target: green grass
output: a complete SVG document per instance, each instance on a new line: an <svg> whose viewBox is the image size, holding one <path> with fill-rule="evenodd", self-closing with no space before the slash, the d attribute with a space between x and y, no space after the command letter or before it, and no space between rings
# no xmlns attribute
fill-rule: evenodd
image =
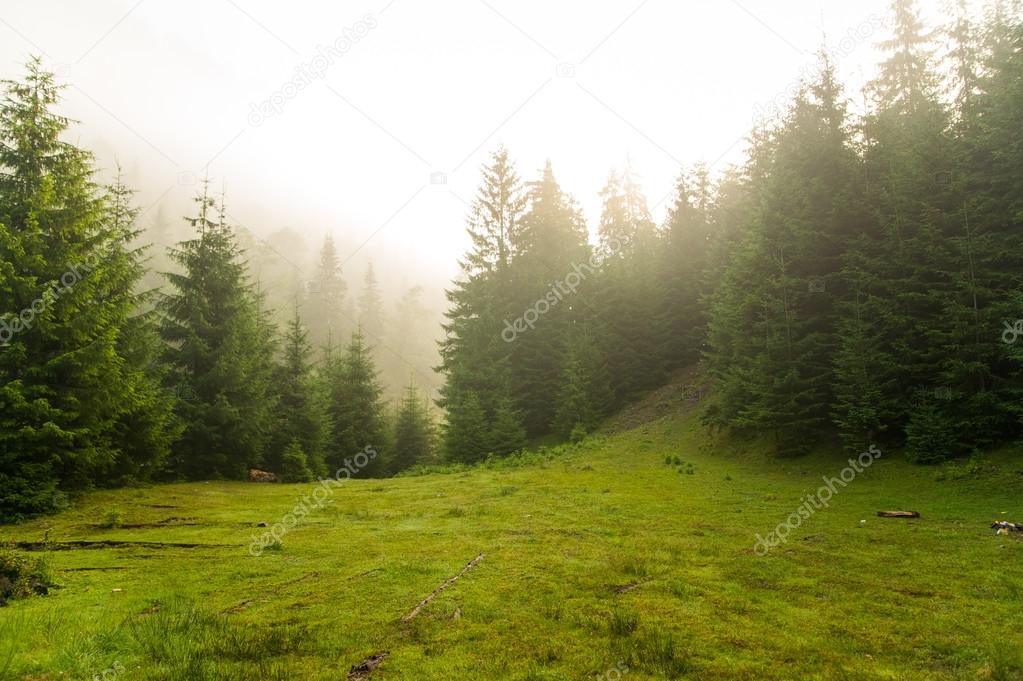
<svg viewBox="0 0 1023 681"><path fill-rule="evenodd" d="M988 526L993 519L1023 520L1023 477L1007 452L983 465L920 468L883 456L764 558L753 555L754 534L766 534L797 508L801 498L843 467L832 454L780 461L764 457L757 445L709 435L688 415L671 417L515 461L381 481L347 481L283 537L281 546L255 557L247 550L260 522L276 523L314 486L202 483L92 493L58 516L2 528L3 539L58 542L76 539L214 544L228 546L54 550L44 556L59 585L49 596L14 601L0 612L0 679L88 679L121 664L118 680L243 679L344 679L350 667L378 651L391 652L372 679L591 679L625 667L622 679L783 680L1023 679L1023 541L994 535ZM480 552L484 560L407 622L401 617ZM920 520L885 520L874 516L881 509L918 509Z"/></svg>

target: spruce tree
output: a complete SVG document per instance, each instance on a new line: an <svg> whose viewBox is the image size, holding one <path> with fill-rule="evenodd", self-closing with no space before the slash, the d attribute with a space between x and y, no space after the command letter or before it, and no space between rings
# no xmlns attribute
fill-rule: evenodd
<svg viewBox="0 0 1023 681"><path fill-rule="evenodd" d="M681 174L676 183L676 194L665 223L662 247L655 263L662 286L657 299L658 308L655 319L659 355L667 369L674 369L691 364L699 359L706 332L706 318L703 297L708 290L707 273L711 242L711 190L707 167L698 165L692 172Z"/></svg>
<svg viewBox="0 0 1023 681"><path fill-rule="evenodd" d="M308 299L305 317L309 320L310 330L310 342L317 347L321 347L330 338L342 338L350 332L352 326L345 317L345 304L347 292L347 284L343 278L340 263L333 238L329 233L324 239L320 252L313 278L308 284Z"/></svg>
<svg viewBox="0 0 1023 681"><path fill-rule="evenodd" d="M576 201L562 191L548 161L539 180L529 183L528 206L519 226L513 233L512 245L515 257L510 269L511 292L505 320L522 319L531 322L532 326L516 336L513 342L506 343L508 361L505 369L510 379L508 392L523 415L523 424L529 437L543 436L551 431L559 380L573 320L580 315L585 304L585 286L595 273L589 263L590 253L584 219ZM575 292L566 287L570 278L577 285Z"/></svg>
<svg viewBox="0 0 1023 681"><path fill-rule="evenodd" d="M504 404L510 393L510 357L518 340L516 331L507 325L522 313L522 305L513 280L512 262L518 237L522 230L525 200L519 179L505 149L498 149L481 172L481 184L467 220L467 231L472 245L460 262L462 272L452 288L446 292L450 306L446 313L445 336L440 349L441 363L439 369L446 377L437 404L446 410L445 451L449 458L462 461L477 460L493 447L501 452L517 450L521 441L521 414L517 409ZM499 427L499 432L490 433L492 427Z"/></svg>
<svg viewBox="0 0 1023 681"><path fill-rule="evenodd" d="M389 461L389 472L394 475L417 464L429 463L433 459L434 445L434 433L432 420L426 404L420 397L414 382L411 378L404 395L399 404L395 419L394 436L392 446L392 455Z"/></svg>
<svg viewBox="0 0 1023 681"><path fill-rule="evenodd" d="M603 356L588 332L579 331L572 339L561 378L561 385L556 406L554 426L557 433L563 437L569 437L578 432L586 433L592 431L608 413L614 398L608 373Z"/></svg>
<svg viewBox="0 0 1023 681"><path fill-rule="evenodd" d="M270 386L272 367L271 328L247 273L232 228L227 224L223 202L216 208L205 181L196 199L197 215L186 219L195 231L195 237L179 244L170 254L181 268L181 273L168 273L169 291L161 302L163 339L167 342L166 361L169 367L166 383L177 391L185 390L193 399L177 401L176 412L186 428L174 448L172 467L177 474L194 479L216 477L243 478L247 467L262 465L274 406Z"/></svg>
<svg viewBox="0 0 1023 681"><path fill-rule="evenodd" d="M0 105L0 521L53 510L61 503L61 491L149 476L161 464L169 437L168 404L154 387L155 372L147 371L149 318L133 316L141 300L135 289L142 275L143 252L130 246L136 234L129 192L119 183L105 192L93 182L93 156L61 139L70 121L52 111L60 97L52 76L33 58L22 82L4 81L5 96ZM128 436L131 426L140 430Z"/></svg>
<svg viewBox="0 0 1023 681"><path fill-rule="evenodd" d="M622 403L639 392L660 383L665 375L661 360L659 328L655 322L661 302L664 283L656 266L662 240L649 213L646 200L627 163L622 174L612 173L602 193L603 208L599 226L601 267L595 274L595 308L600 310L604 335L600 342L618 403Z"/></svg>
<svg viewBox="0 0 1023 681"><path fill-rule="evenodd" d="M296 307L283 339L283 360L276 368L273 385L276 397L275 423L264 464L271 471L283 470L283 454L293 443L297 443L305 458L310 469L317 474L326 473L325 458L327 435L325 407L314 384L309 358L312 352L308 340L308 332L303 324Z"/></svg>
<svg viewBox="0 0 1023 681"><path fill-rule="evenodd" d="M501 457L523 449L528 443L521 413L516 407L511 397L507 395L498 395L495 400L489 421L489 430L484 441L486 451Z"/></svg>
<svg viewBox="0 0 1023 681"><path fill-rule="evenodd" d="M489 450L490 430L486 422L486 418L478 396L472 391L454 395L448 398L446 414L447 418L444 431L446 456L449 460L464 463L472 463L484 460Z"/></svg>
<svg viewBox="0 0 1023 681"><path fill-rule="evenodd" d="M385 431L384 408L381 399L383 390L379 383L370 348L366 345L361 329L357 329L352 335L344 357L335 356L325 368L328 391L327 413L332 428L327 449L327 463L330 470L335 471L344 465L345 459L350 458L368 446L378 451L380 455L373 459L367 467L357 471L358 477L379 477L385 474L387 453L384 444Z"/></svg>
<svg viewBox="0 0 1023 681"><path fill-rule="evenodd" d="M358 301L359 309L359 318L360 332L374 343L379 343L384 337L386 323L383 300L379 287L373 264L369 261L365 275L363 288Z"/></svg>

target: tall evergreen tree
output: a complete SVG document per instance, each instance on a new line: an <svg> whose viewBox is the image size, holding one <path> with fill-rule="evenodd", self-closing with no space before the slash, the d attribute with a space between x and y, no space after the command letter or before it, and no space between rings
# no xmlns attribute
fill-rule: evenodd
<svg viewBox="0 0 1023 681"><path fill-rule="evenodd" d="M22 82L4 81L5 96L0 106L0 411L0 519L7 521L55 509L62 497L60 490L79 489L112 474L118 481L128 477L147 477L166 453L168 404L154 388L154 375L145 368L149 319L132 316L140 300L135 290L142 275L143 253L129 245L136 235L129 192L119 184L105 192L93 182L93 159L89 153L61 140L69 121L52 111L60 96L52 76L33 58ZM138 426L137 439L125 436L127 427Z"/></svg>
<svg viewBox="0 0 1023 681"><path fill-rule="evenodd" d="M347 293L347 285L342 276L341 267L333 237L327 234L320 251L313 278L308 284L308 299L305 317L310 323L310 342L317 347L321 347L331 338L336 339L345 337L351 331L351 324L345 317L345 305Z"/></svg>
<svg viewBox="0 0 1023 681"><path fill-rule="evenodd" d="M361 477L380 477L386 472L384 439L385 435L384 408L381 398L383 390L379 383L370 348L365 341L360 328L353 333L344 357L334 356L325 369L328 397L327 411L332 428L327 449L327 462L329 470L334 471L343 466L346 460L369 445L380 454L366 467L355 472Z"/></svg>
<svg viewBox="0 0 1023 681"><path fill-rule="evenodd" d="M270 389L273 349L269 336L270 329L258 295L248 279L232 227L228 226L223 203L216 207L205 182L196 198L197 214L187 220L196 232L195 237L179 244L171 253L182 272L167 274L170 290L160 304L163 315L162 333L167 344L168 384L186 391L193 399L177 403L177 412L186 429L174 448L173 471L189 478L223 477L242 478L247 467L262 464L274 406Z"/></svg>
<svg viewBox="0 0 1023 681"><path fill-rule="evenodd" d="M295 442L305 457L308 467L316 474L326 473L325 456L327 435L325 406L320 398L320 393L315 389L310 362L311 348L308 342L308 331L303 325L296 306L293 318L287 327L283 342L283 355L281 364L276 367L274 385L276 396L275 424L271 437L271 443L265 458L265 466L272 471L282 471L283 454Z"/></svg>
<svg viewBox="0 0 1023 681"><path fill-rule="evenodd" d="M711 244L711 186L706 166L698 166L693 172L681 174L677 181L675 201L669 209L664 231L663 243L656 261L656 267L662 287L657 299L658 309L655 320L659 354L666 368L673 369L693 363L699 358L706 332L706 319L703 296L708 291L707 273Z"/></svg>
<svg viewBox="0 0 1023 681"><path fill-rule="evenodd" d="M647 202L628 164L622 174L612 173L602 193L603 208L599 226L601 269L596 275L596 308L601 311L602 327L606 332L599 343L609 365L609 374L619 404L643 390L658 384L664 379L664 369L661 359L659 329L655 321L661 301L664 283L656 266L661 240L647 207Z"/></svg>
<svg viewBox="0 0 1023 681"><path fill-rule="evenodd" d="M414 382L411 378L404 395L400 402L396 413L392 454L389 461L389 473L396 474L417 464L429 463L433 459L434 445L434 432L432 420L426 404L420 397Z"/></svg>
<svg viewBox="0 0 1023 681"><path fill-rule="evenodd" d="M522 313L512 277L511 262L522 227L525 200L518 177L505 149L498 149L481 172L481 184L467 220L467 229L471 242L471 248L460 261L462 272L452 289L446 292L450 304L443 327L446 335L440 347L441 363L439 369L446 377L438 404L446 410L445 451L450 459L465 461L477 460L491 450L503 452L513 451L521 446L521 413L515 408L505 403L510 396L510 357L517 333L507 325Z"/></svg>
<svg viewBox="0 0 1023 681"><path fill-rule="evenodd" d="M451 394L447 398L446 421L444 431L446 457L450 460L464 463L474 463L482 460L489 451L490 430L486 421L486 416L478 396L473 390Z"/></svg>
<svg viewBox="0 0 1023 681"><path fill-rule="evenodd" d="M585 298L583 286L594 274L589 264L590 254L584 218L576 202L562 191L548 161L539 180L529 183L528 206L519 226L513 233L512 243L515 256L509 276L513 307L508 306L508 319L527 319L533 325L507 345L509 353L506 368L510 381L508 392L523 415L523 423L529 436L534 437L549 433L552 427L559 380L573 321L579 314ZM565 287L572 273L580 280L575 292Z"/></svg>
<svg viewBox="0 0 1023 681"><path fill-rule="evenodd" d="M564 438L592 431L610 410L614 399L610 379L603 355L587 331L580 331L572 338L561 378L561 384L557 400L554 424L556 432Z"/></svg>
<svg viewBox="0 0 1023 681"><path fill-rule="evenodd" d="M386 323L384 305L374 268L373 263L369 261L365 275L363 288L359 298L359 323L362 333L374 343L379 343L384 336Z"/></svg>

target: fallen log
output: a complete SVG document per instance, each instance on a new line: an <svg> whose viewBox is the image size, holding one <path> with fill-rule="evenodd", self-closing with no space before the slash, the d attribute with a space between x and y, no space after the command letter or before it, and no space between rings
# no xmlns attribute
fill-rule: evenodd
<svg viewBox="0 0 1023 681"><path fill-rule="evenodd" d="M357 665L351 667L348 677L348 681L365 681L369 679L371 674L384 660L389 655L389 651L382 651L367 658Z"/></svg>
<svg viewBox="0 0 1023 681"><path fill-rule="evenodd" d="M448 579L423 600L411 611L400 620L404 622L409 621L419 614L423 607L427 605L438 595L479 563L484 558L484 554L482 553L471 561L456 575Z"/></svg>
<svg viewBox="0 0 1023 681"><path fill-rule="evenodd" d="M877 517L898 518L920 518L920 513L913 511L877 511Z"/></svg>

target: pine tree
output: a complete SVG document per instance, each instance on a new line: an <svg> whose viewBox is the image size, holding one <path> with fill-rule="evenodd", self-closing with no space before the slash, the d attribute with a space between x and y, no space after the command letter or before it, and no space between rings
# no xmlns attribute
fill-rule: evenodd
<svg viewBox="0 0 1023 681"><path fill-rule="evenodd" d="M711 370L720 387L712 413L713 419L751 430L772 433L779 453L796 453L809 447L827 421L833 380L831 358L840 340L837 334L837 307L847 291L841 275L844 249L857 233L869 226L869 216L863 212L857 158L850 146L844 107L831 63L823 56L817 79L805 84L779 128L764 139L752 158L750 177L758 191L742 239L713 297L709 337Z"/></svg>
<svg viewBox="0 0 1023 681"><path fill-rule="evenodd" d="M554 424L556 432L563 437L569 437L576 432L591 432L610 409L614 398L603 356L587 332L579 332L572 340L561 379L561 388L558 395Z"/></svg>
<svg viewBox="0 0 1023 681"><path fill-rule="evenodd" d="M123 485L131 482L149 480L163 472L174 441L180 434L182 425L173 418L174 399L187 399L189 395L176 395L163 389L162 384L166 368L160 362L163 350L154 303L157 292L139 285L144 279L147 247L141 247L132 252L132 269L135 282L131 313L124 321L118 343L118 354L124 359L123 380L129 389L122 404L124 412L118 421L116 440L120 451L112 466L99 472L99 482L106 485ZM132 204L133 192L123 184L119 173L114 183L107 190L108 224L113 233L120 233L124 245L137 240L140 232L134 227L138 211Z"/></svg>
<svg viewBox="0 0 1023 681"><path fill-rule="evenodd" d="M448 460L466 463L474 463L484 459L489 451L490 431L486 422L486 418L478 396L472 391L448 397L447 418L444 431L446 456Z"/></svg>
<svg viewBox="0 0 1023 681"><path fill-rule="evenodd" d="M676 183L675 201L669 209L664 229L663 245L656 264L662 286L655 320L659 355L667 368L674 369L693 363L699 358L706 333L706 319L703 296L709 290L706 279L711 245L711 189L707 168L699 165L693 172L681 174Z"/></svg>
<svg viewBox="0 0 1023 681"><path fill-rule="evenodd" d="M173 471L192 479L214 477L242 478L247 467L261 465L274 406L270 389L272 351L270 327L258 295L249 281L232 228L227 224L223 202L216 208L205 181L201 193L196 197L197 215L187 220L196 232L195 238L182 242L170 253L183 271L167 275L171 290L160 303L163 315L162 334L167 343L168 385L187 392L193 399L179 401L176 410L186 429L174 448Z"/></svg>
<svg viewBox="0 0 1023 681"><path fill-rule="evenodd" d="M342 338L350 332L352 326L345 317L345 304L348 286L342 276L341 267L333 237L329 234L325 238L321 248L314 275L308 286L308 301L305 316L310 322L309 340L314 346L321 347L330 338Z"/></svg>
<svg viewBox="0 0 1023 681"><path fill-rule="evenodd" d="M393 451L389 464L390 473L396 474L413 466L430 462L433 458L434 444L433 424L425 402L420 398L414 382L411 378L398 408L395 420Z"/></svg>
<svg viewBox="0 0 1023 681"><path fill-rule="evenodd" d="M379 343L384 337L386 321L384 314L384 305L372 262L369 262L366 270L363 289L359 298L359 322L362 333L374 343Z"/></svg>
<svg viewBox="0 0 1023 681"><path fill-rule="evenodd" d="M315 479L315 475L308 463L308 459L300 443L297 439L290 442L281 455L280 462L281 480L285 483L297 483L310 482Z"/></svg>
<svg viewBox="0 0 1023 681"><path fill-rule="evenodd" d="M52 111L60 96L52 76L33 58L22 82L4 81L6 93L0 107L0 489L0 522L55 509L61 502L63 490L79 489L95 482L117 482L129 477L147 477L161 462L169 438L168 405L153 387L154 375L144 367L149 319L132 317L140 299L135 290L141 276L143 253L129 245L136 235L129 193L119 183L105 192L93 183L93 159L89 153L61 140L70 122ZM138 426L137 439L126 438L126 428Z"/></svg>
<svg viewBox="0 0 1023 681"><path fill-rule="evenodd" d="M384 416L384 407L381 400L383 390L379 384L370 348L366 344L360 328L352 336L344 357L335 357L325 368L328 391L328 401L327 410L332 429L327 450L327 462L330 470L336 470L344 465L344 460L369 446L381 453L365 468L357 471L359 477L379 477L385 474L387 453L384 446L385 429Z"/></svg>
<svg viewBox="0 0 1023 681"><path fill-rule="evenodd" d="M595 278L595 308L600 310L605 335L600 341L618 403L622 403L643 390L658 384L664 379L664 367L661 361L659 327L653 322L661 304L663 286L656 266L661 240L648 210L646 200L627 163L622 174L612 173L607 185L602 192L603 208L599 227L601 267Z"/></svg>
<svg viewBox="0 0 1023 681"><path fill-rule="evenodd" d="M445 336L440 348L441 362L439 369L446 379L437 404L446 410L445 451L448 459L464 461L478 460L492 448L502 451L513 451L521 446L521 416L517 409L505 404L510 395L510 356L517 341L508 325L521 313L520 296L514 289L512 260L521 230L525 201L519 180L505 150L499 149L481 172L481 184L466 223L472 246L460 261L462 273L451 290L446 292L450 307L446 313Z"/></svg>
<svg viewBox="0 0 1023 681"><path fill-rule="evenodd" d="M275 423L270 444L264 464L269 471L283 470L283 455L292 443L297 443L311 470L317 474L325 473L325 454L327 435L325 407L314 384L309 358L312 352L308 342L308 332L303 325L296 306L293 318L287 328L284 338L282 363L276 367L274 386L276 397Z"/></svg>
<svg viewBox="0 0 1023 681"><path fill-rule="evenodd" d="M523 415L523 424L529 437L541 436L550 432L554 415L551 405L555 402L565 351L573 322L585 304L585 285L595 272L589 264L590 254L584 220L576 202L562 191L548 161L539 180L529 183L528 208L513 236L512 243L515 256L509 275L511 293L507 298L507 319L527 319L533 326L506 344L508 363L503 368L510 379L508 392ZM569 279L577 286L573 292L569 285Z"/></svg>
<svg viewBox="0 0 1023 681"><path fill-rule="evenodd" d="M500 395L496 397L489 422L490 428L484 440L486 452L499 456L504 456L525 448L527 441L526 433L521 412L517 409L511 397L506 395Z"/></svg>

